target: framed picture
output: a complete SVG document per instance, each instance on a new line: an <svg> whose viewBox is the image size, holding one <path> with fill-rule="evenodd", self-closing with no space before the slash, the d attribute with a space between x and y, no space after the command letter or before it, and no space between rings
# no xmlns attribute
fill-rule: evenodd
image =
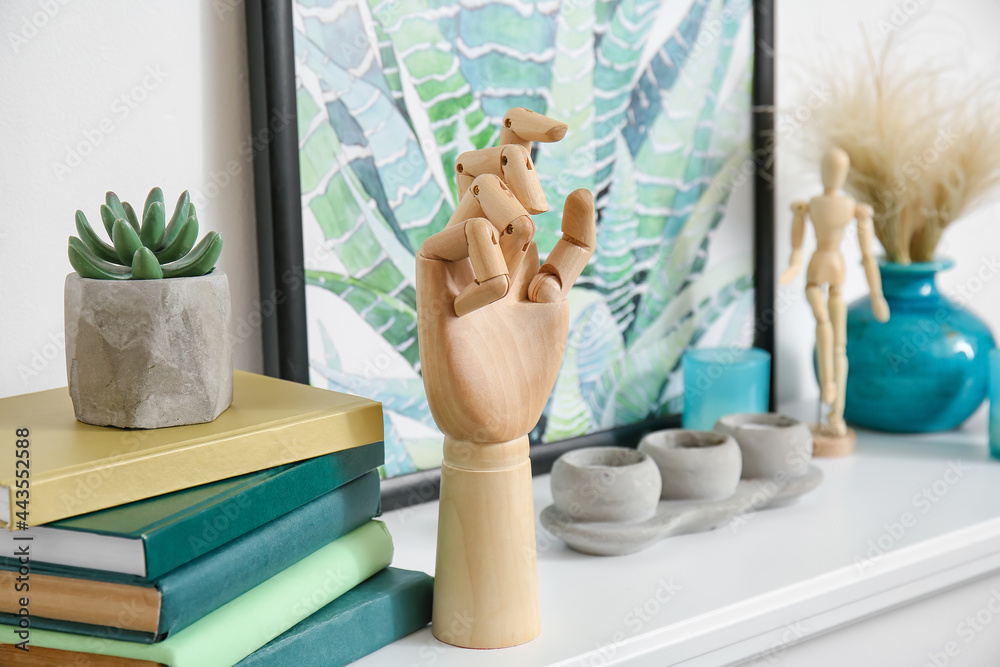
<svg viewBox="0 0 1000 667"><path fill-rule="evenodd" d="M570 334L558 380L541 420L530 436L534 471L545 472L558 455L574 446L635 443L648 430L678 425L682 407L681 356L691 346L773 347L772 114L772 22L770 1L727 0L250 0L246 5L255 144L255 175L266 374L381 400L385 414L384 507L389 508L435 498L442 443L424 395L416 336L415 255L424 239L443 228L455 208L454 162L461 152L496 144L499 122L511 107L525 107L568 123L569 131L561 142L536 145L533 159L552 210L535 218L535 239L543 259L559 237L562 205L569 191L590 188L597 201L598 243L589 265L570 294Z"/></svg>

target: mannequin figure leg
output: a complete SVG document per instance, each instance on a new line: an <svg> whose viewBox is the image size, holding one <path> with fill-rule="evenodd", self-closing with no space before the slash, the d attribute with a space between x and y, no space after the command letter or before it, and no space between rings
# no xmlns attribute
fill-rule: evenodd
<svg viewBox="0 0 1000 667"><path fill-rule="evenodd" d="M816 321L816 341L821 399L824 404L830 405L835 401L837 390L834 367L834 333L830 318L829 306L825 301L820 285L810 284L806 288L807 299L813 311Z"/></svg>
<svg viewBox="0 0 1000 667"><path fill-rule="evenodd" d="M848 361L846 353L846 305L839 285L829 285L829 310L833 333L834 369L837 392L828 419L829 425L836 435L845 435L847 428L843 418L846 398L846 386L848 371Z"/></svg>

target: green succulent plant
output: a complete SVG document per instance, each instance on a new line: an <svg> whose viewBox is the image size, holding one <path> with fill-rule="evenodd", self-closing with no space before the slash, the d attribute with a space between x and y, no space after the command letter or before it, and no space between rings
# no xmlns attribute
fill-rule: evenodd
<svg viewBox="0 0 1000 667"><path fill-rule="evenodd" d="M221 254L223 239L217 232L210 231L196 245L199 229L197 215L188 191L184 191L178 199L171 219L166 222L163 192L158 186L150 191L143 206L141 223L130 203L121 201L114 192L106 192L106 203L101 206L101 219L112 244L107 244L93 229L82 210L76 210L76 226L79 237L69 236L68 254L72 266L81 277L111 280L141 280L201 276L210 272Z"/></svg>

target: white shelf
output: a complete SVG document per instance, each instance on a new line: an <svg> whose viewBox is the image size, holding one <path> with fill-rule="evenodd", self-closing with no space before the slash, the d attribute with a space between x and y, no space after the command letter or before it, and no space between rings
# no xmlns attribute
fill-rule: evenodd
<svg viewBox="0 0 1000 667"><path fill-rule="evenodd" d="M527 645L496 651L467 651L436 642L428 627L356 663L362 667L381 665L503 666L596 665L736 665L779 645L791 645L1000 571L1000 463L989 459L982 411L962 431L928 436L897 436L860 432L857 454L845 459L815 461L825 475L823 485L791 506L747 515L744 520L707 533L670 538L637 555L607 558L586 556L570 550L536 523L543 634ZM428 503L384 515L396 544L395 566L433 573L438 504ZM551 502L548 475L534 479L536 515ZM871 545L880 543L885 553L870 552Z"/></svg>

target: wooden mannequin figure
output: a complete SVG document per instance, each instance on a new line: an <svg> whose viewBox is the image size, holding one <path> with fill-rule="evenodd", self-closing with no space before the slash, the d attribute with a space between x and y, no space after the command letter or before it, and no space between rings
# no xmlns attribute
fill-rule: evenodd
<svg viewBox="0 0 1000 667"><path fill-rule="evenodd" d="M789 266L779 279L782 285L789 285L802 267L802 246L807 216L812 219L817 239L817 248L806 269L806 296L816 318L816 342L821 401L830 408L825 421L814 427L814 456L843 456L853 452L857 436L845 425L844 416L848 363L846 352L846 305L842 291L845 275L844 260L840 250L845 231L853 218L857 219L859 243L865 272L870 291L873 313L878 321L887 322L890 315L888 305L883 296L877 261L872 253L874 233L872 222L872 208L866 204L859 204L840 191L846 180L850 162L847 154L839 148L830 148L823 157L821 170L824 193L808 201L793 202L792 251ZM825 300L822 288L828 285L828 294Z"/></svg>
<svg viewBox="0 0 1000 667"><path fill-rule="evenodd" d="M565 202L561 238L540 268L531 215L549 209L530 156L531 141L556 142L566 134L566 125L519 107L506 113L498 147L462 153L455 166L460 202L445 229L425 240L418 254L416 270L418 335L423 381L434 420L445 435L441 485L432 631L440 641L467 648L500 648L528 642L539 634L540 626L531 470L528 435L539 419L556 380L568 335L568 292L593 253L596 237L593 195L585 189L572 192Z"/></svg>

